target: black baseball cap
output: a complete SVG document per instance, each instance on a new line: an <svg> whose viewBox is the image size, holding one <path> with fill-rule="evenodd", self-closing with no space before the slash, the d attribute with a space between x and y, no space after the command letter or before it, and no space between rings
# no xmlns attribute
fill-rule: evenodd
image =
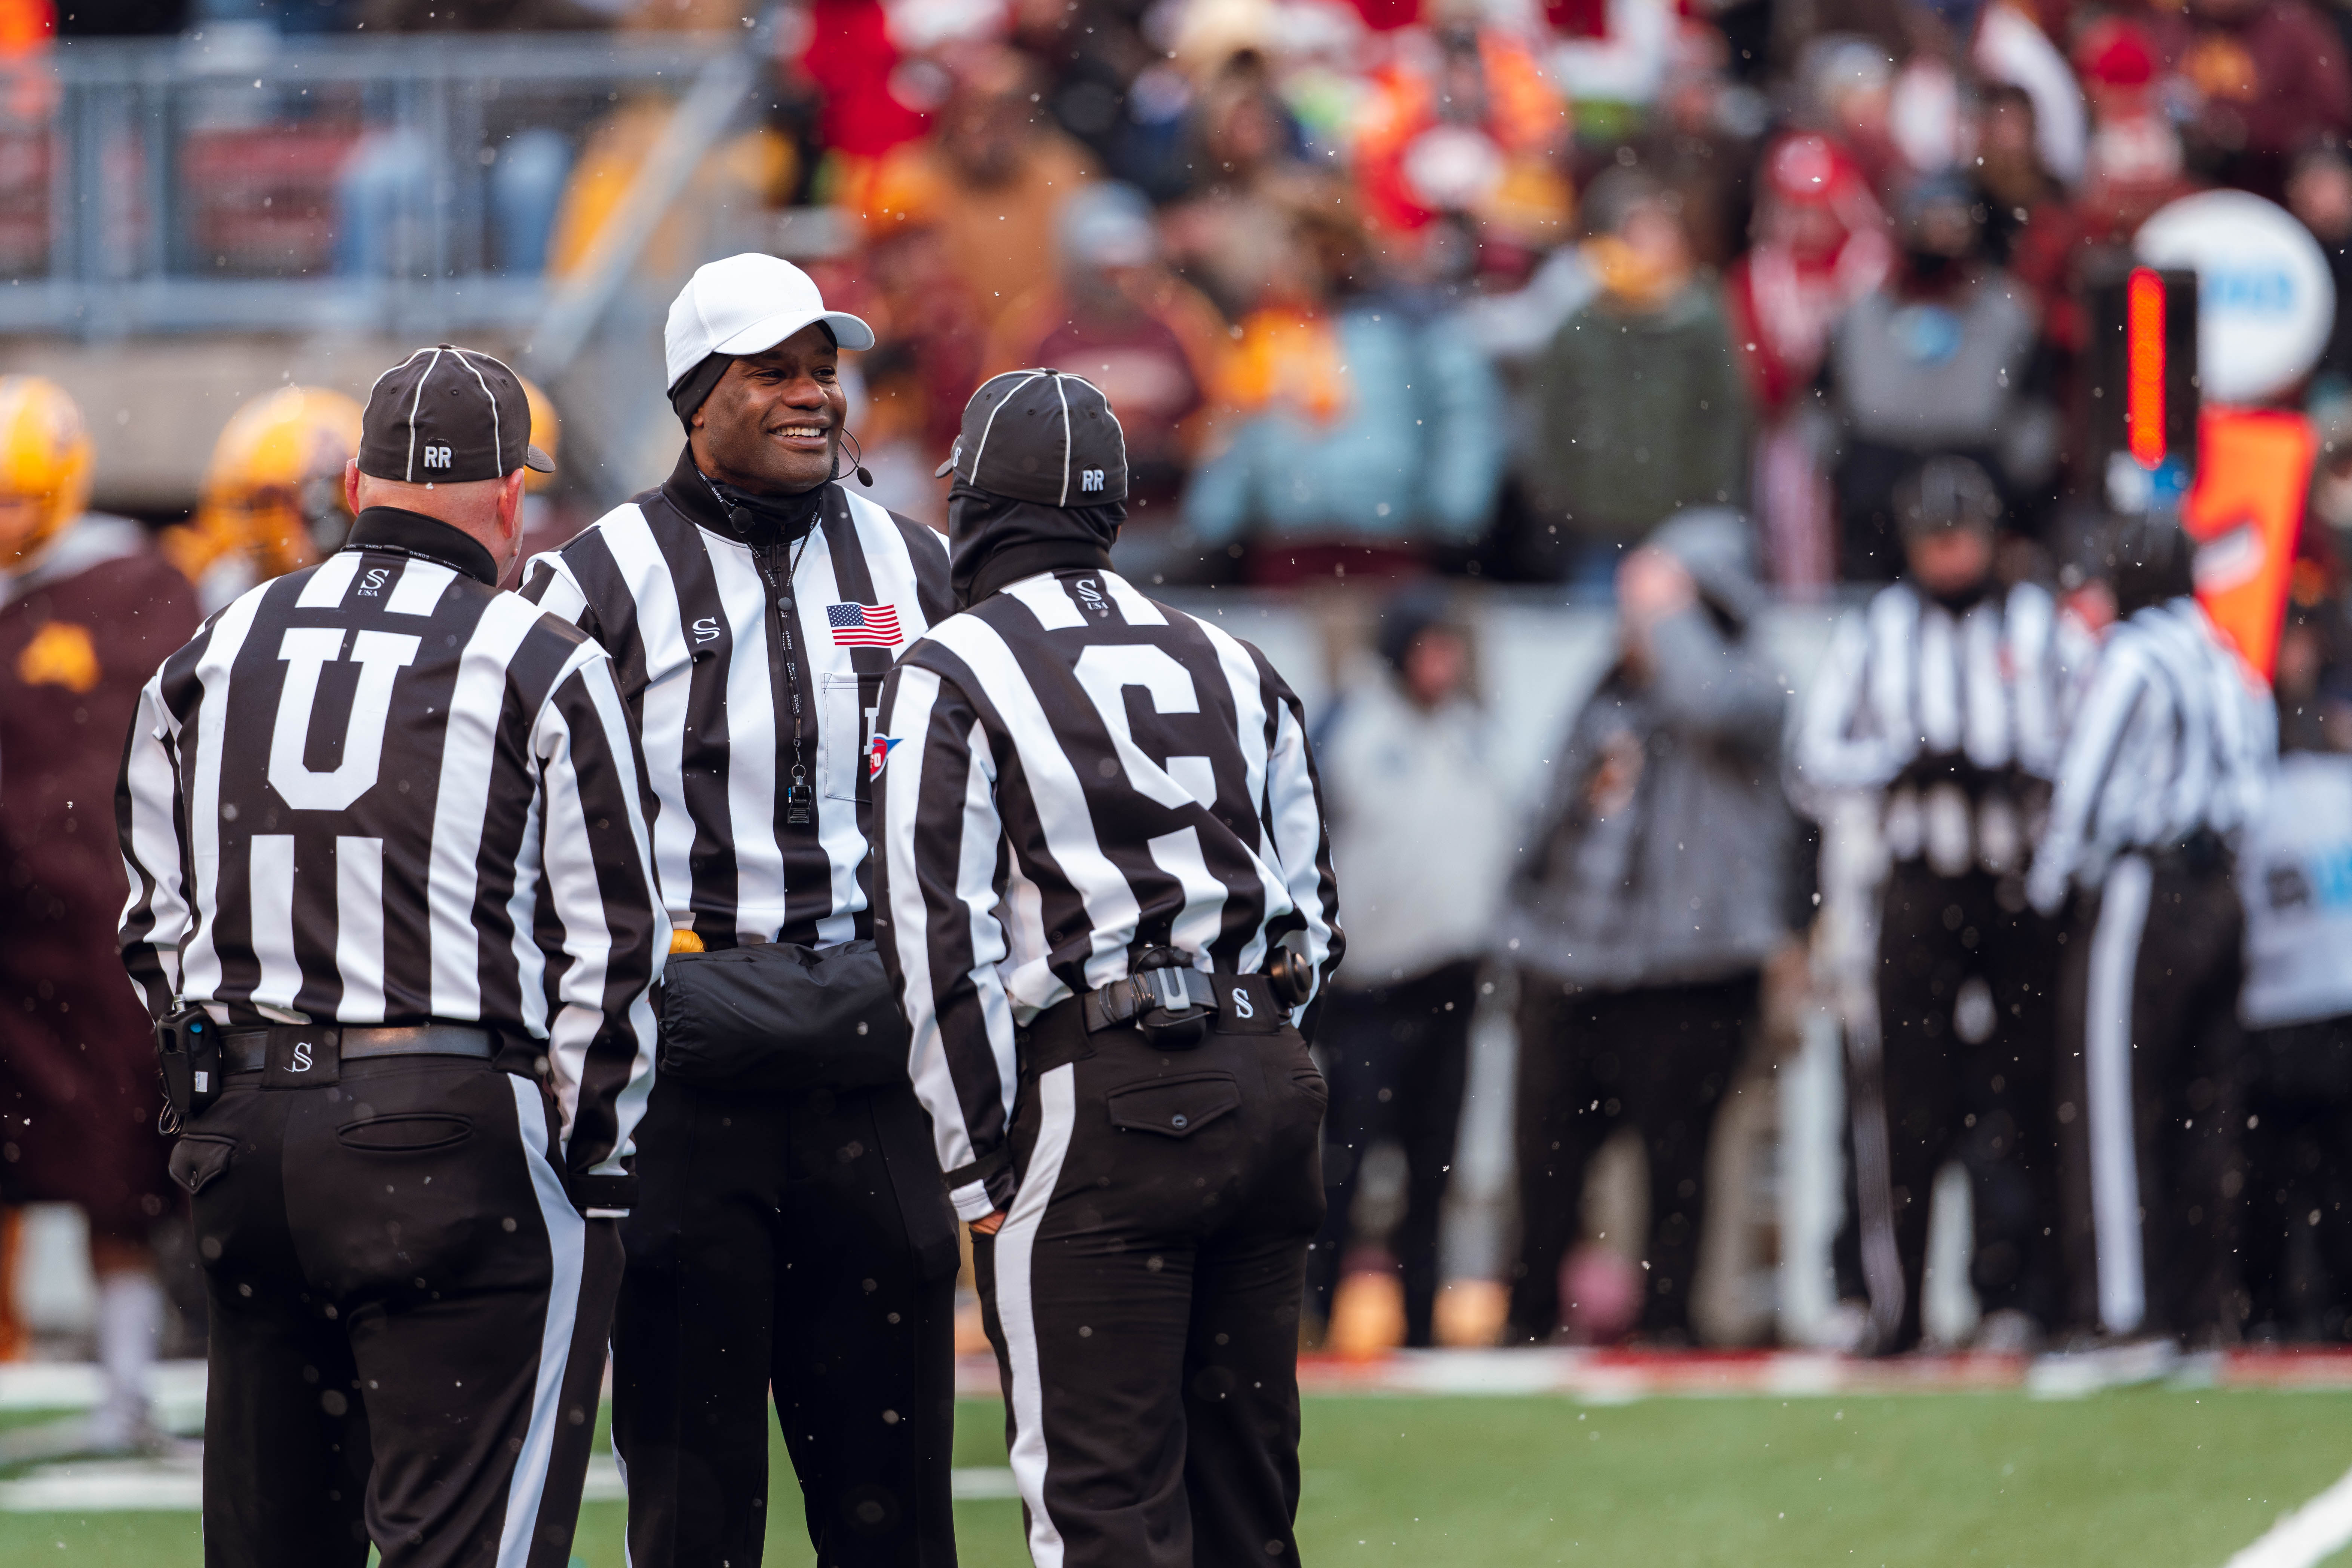
<svg viewBox="0 0 2352 1568"><path fill-rule="evenodd" d="M969 401L950 458L935 471L941 478L952 470L962 482L994 495L1058 507L1090 506L1125 501L1128 489L1128 468L1122 430L1103 393L1081 376L1041 367L1003 373L982 384Z"/></svg>
<svg viewBox="0 0 2352 1568"><path fill-rule="evenodd" d="M1905 539L1966 528L1990 534L2002 518L2003 506L1994 481L1980 465L1967 457L1937 455L1902 475L1895 485L1892 499L1900 530Z"/></svg>
<svg viewBox="0 0 2352 1568"><path fill-rule="evenodd" d="M502 479L520 467L552 473L554 463L529 441L531 413L520 379L500 361L485 353L444 343L420 350L377 378L364 410L357 461L360 471L372 477L414 483L452 483Z"/></svg>

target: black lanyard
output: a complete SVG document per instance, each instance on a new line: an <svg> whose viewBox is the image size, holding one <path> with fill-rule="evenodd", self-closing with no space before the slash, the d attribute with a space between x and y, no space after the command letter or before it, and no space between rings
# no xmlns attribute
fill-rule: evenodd
<svg viewBox="0 0 2352 1568"><path fill-rule="evenodd" d="M766 548L754 549L755 557L772 590L778 631L782 644L786 684L791 694L793 758L791 781L785 794L787 825L805 825L812 820L813 791L807 782L804 762L803 707L797 666L797 650L793 627L796 605L798 567L816 530L814 526L803 537L799 552L790 558L783 584L776 582Z"/></svg>
<svg viewBox="0 0 2352 1568"><path fill-rule="evenodd" d="M783 583L776 581L767 545L751 546L761 574L769 585L782 656L783 674L792 704L793 758L791 780L785 791L787 826L804 826L812 821L814 793L806 779L804 758L804 714L797 666L797 648L792 624L796 605L798 568L816 531L822 526L823 502L819 499L816 514L801 538L799 552L789 558ZM703 480L739 532L749 531L751 508L731 501L706 474ZM772 666L777 644L770 643Z"/></svg>

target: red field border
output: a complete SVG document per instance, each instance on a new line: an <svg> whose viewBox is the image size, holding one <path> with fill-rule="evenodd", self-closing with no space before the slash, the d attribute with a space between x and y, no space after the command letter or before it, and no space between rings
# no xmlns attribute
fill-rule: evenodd
<svg viewBox="0 0 2352 1568"><path fill-rule="evenodd" d="M2352 1349L2263 1349L2178 1357L2160 1346L2136 1346L2074 1355L1923 1354L1877 1360L1797 1351L1651 1351L1578 1348L1402 1352L1360 1361L1314 1353L1301 1358L1299 1383L1307 1394L1555 1395L1601 1404L1660 1397L1823 1397L1846 1394L1952 1394L2022 1391L2055 1397L2074 1396L2109 1386L2159 1381L2205 1387L2324 1391L2352 1390ZM964 1357L958 1365L959 1392L982 1397L998 1392L996 1367L989 1357Z"/></svg>

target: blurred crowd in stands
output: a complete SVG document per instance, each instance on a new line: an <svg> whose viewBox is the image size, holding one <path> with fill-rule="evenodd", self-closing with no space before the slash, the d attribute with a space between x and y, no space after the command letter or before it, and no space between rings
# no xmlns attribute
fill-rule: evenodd
<svg viewBox="0 0 2352 1568"><path fill-rule="evenodd" d="M937 520L944 503L929 478L971 386L994 369L1045 359L1096 376L1128 416L1139 481L1124 563L1171 583L1454 573L1604 586L1622 550L1681 506L1725 503L1753 518L1765 582L1798 595L1894 574L1889 496L1901 471L1934 453L1966 453L1991 473L2006 502L2007 575L2053 570L2054 519L2084 490L2084 279L2159 205L2202 186L2234 185L2287 204L2352 281L2352 75L2345 62L2352 10L2313 0L852 0L758 8L738 0L131 0L58 7L56 47L93 33L269 28L294 35L600 28L750 38L763 65L761 123L710 159L709 200L824 215L786 230L828 291L877 323L883 344L863 360L862 437L887 500ZM521 96L487 127L495 255L511 271L576 269L670 110L662 98L551 110ZM339 142L321 266L380 266L391 212L428 169L406 124ZM2343 313L2307 399L2352 428L2352 314ZM39 34L51 0L10 0L0 36ZM2352 521L2352 480L2324 475L2325 501Z"/></svg>

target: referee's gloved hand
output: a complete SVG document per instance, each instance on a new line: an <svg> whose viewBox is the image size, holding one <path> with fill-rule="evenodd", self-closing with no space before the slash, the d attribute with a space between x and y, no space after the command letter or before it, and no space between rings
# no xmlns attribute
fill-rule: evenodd
<svg viewBox="0 0 2352 1568"><path fill-rule="evenodd" d="M970 1222L969 1228L973 1236L993 1236L1001 1227L1007 1216L1007 1210L999 1209L977 1220Z"/></svg>

